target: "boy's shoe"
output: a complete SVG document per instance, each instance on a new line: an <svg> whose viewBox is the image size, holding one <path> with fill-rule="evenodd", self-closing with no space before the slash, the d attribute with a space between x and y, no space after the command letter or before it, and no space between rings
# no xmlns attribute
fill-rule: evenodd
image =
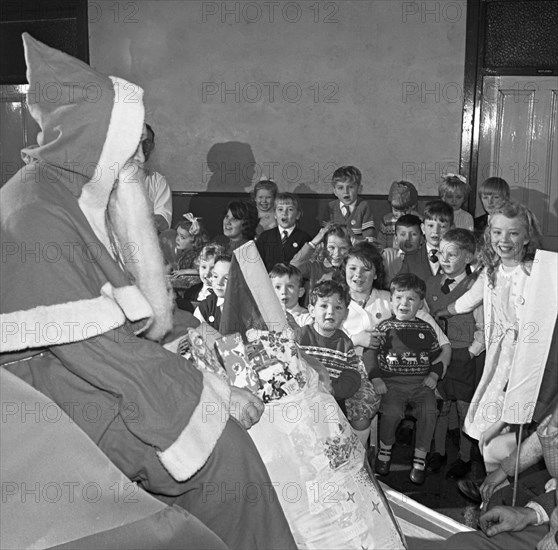
<svg viewBox="0 0 558 550"><path fill-rule="evenodd" d="M375 463L374 469L375 473L384 476L390 473L391 458L387 461L379 460L379 458L376 458Z"/></svg>
<svg viewBox="0 0 558 550"><path fill-rule="evenodd" d="M460 479L466 476L471 470L471 461L466 462L458 458L450 467L446 473L446 478L451 479Z"/></svg>
<svg viewBox="0 0 558 550"><path fill-rule="evenodd" d="M421 457L414 456L412 468L409 475L409 478L411 482L418 485L422 485L424 483L426 476L426 468L425 459Z"/></svg>
<svg viewBox="0 0 558 550"><path fill-rule="evenodd" d="M392 456L391 451L391 447L389 448L382 447L382 443L380 441L380 448L374 464L374 469L375 473L383 476L388 474L390 470L391 460Z"/></svg>
<svg viewBox="0 0 558 550"><path fill-rule="evenodd" d="M427 462L426 468L429 472L434 473L438 473L447 463L447 454L443 455L437 452L433 452L430 456Z"/></svg>
<svg viewBox="0 0 558 550"><path fill-rule="evenodd" d="M413 467L412 468L409 475L409 477L410 481L415 484L420 485L424 484L426 476L426 469L420 469Z"/></svg>

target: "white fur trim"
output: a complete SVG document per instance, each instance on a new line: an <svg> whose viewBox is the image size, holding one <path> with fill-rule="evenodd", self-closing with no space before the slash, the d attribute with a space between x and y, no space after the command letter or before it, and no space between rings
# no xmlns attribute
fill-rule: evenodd
<svg viewBox="0 0 558 550"><path fill-rule="evenodd" d="M151 318L153 311L147 300L141 292L136 286L129 286L117 288L112 287L108 282L102 288L103 293L111 292L108 295L114 299L123 311L127 319L134 321Z"/></svg>
<svg viewBox="0 0 558 550"><path fill-rule="evenodd" d="M164 451L157 453L161 462L173 478L178 481L185 481L194 475L205 464L223 431L229 417L230 388L226 382L218 376L208 372L203 372L204 386L198 403L187 425L173 444Z"/></svg>
<svg viewBox="0 0 558 550"><path fill-rule="evenodd" d="M34 308L0 315L0 352L18 351L30 348L47 347L81 341L98 336L123 325L127 319L137 321L150 318L151 308L139 290L133 286L115 290L108 282L101 289L101 296L91 299L82 300L47 306L38 306Z"/></svg>
<svg viewBox="0 0 558 550"><path fill-rule="evenodd" d="M124 324L125 320L124 314L118 305L105 295L97 298L66 303L49 306L39 306L29 310L19 311L1 315L0 320L1 341L0 346L3 353L31 348L45 347L85 340L107 332Z"/></svg>
<svg viewBox="0 0 558 550"><path fill-rule="evenodd" d="M115 96L109 124L102 151L98 163L98 169L94 178L83 186L82 192L78 200L79 205L101 242L110 250L109 241L105 224L105 211L107 207L109 198L119 172L125 163L132 157L140 143L144 120L143 92L142 88L121 78L110 76L113 85Z"/></svg>

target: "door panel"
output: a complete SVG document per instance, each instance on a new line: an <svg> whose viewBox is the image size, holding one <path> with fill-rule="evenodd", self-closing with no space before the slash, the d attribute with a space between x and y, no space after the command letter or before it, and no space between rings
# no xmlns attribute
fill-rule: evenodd
<svg viewBox="0 0 558 550"><path fill-rule="evenodd" d="M21 149L29 145L36 143L39 127L30 114L27 106L25 93L28 85L5 85L0 87L0 186L13 176L23 164L21 157Z"/></svg>
<svg viewBox="0 0 558 550"><path fill-rule="evenodd" d="M558 145L556 137L558 98L558 77L484 76L483 87L477 180L479 185L488 177L497 176L504 178L510 185L512 198L526 204L535 214L540 221L544 237L544 247L558 252ZM476 215L483 214L482 204L477 198Z"/></svg>

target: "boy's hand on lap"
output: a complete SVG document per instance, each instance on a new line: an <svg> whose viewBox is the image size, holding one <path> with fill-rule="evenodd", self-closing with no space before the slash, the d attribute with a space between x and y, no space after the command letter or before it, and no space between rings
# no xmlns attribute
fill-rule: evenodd
<svg viewBox="0 0 558 550"><path fill-rule="evenodd" d="M380 378L375 378L371 380L374 387L375 392L379 395L383 395L387 393L388 389L384 381Z"/></svg>
<svg viewBox="0 0 558 550"><path fill-rule="evenodd" d="M433 390L435 389L438 381L438 375L435 373L429 373L425 378L422 383L422 385L427 387Z"/></svg>

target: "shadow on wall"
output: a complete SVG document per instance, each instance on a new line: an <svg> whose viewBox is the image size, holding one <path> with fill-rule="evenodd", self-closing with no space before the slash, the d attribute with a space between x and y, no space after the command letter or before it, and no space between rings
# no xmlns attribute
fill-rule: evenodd
<svg viewBox="0 0 558 550"><path fill-rule="evenodd" d="M212 237L222 234L222 220L226 213L226 204L231 200L251 200L246 190L253 186L253 181L256 170L256 162L254 154L250 145L242 142L231 141L212 145L207 154L207 172L210 176L207 182L206 192L217 193L222 195L209 197L197 194L190 198L188 208L194 215L202 217L202 223L208 234Z"/></svg>
<svg viewBox="0 0 558 550"><path fill-rule="evenodd" d="M256 172L256 161L251 146L246 143L236 142L216 143L209 150L207 156L207 164L208 170L211 174L207 186L206 191L211 192L231 192L244 193L247 188L252 186L254 176Z"/></svg>
<svg viewBox="0 0 558 550"><path fill-rule="evenodd" d="M315 199L305 198L303 206L301 203L302 213L302 217L298 225L313 236L316 232L315 227L321 227L323 221L328 219L328 205L327 201L321 200L319 195L311 188L307 184L303 183L297 186L293 191L296 195L306 195L312 194L316 195ZM332 199L334 198L332 194Z"/></svg>

